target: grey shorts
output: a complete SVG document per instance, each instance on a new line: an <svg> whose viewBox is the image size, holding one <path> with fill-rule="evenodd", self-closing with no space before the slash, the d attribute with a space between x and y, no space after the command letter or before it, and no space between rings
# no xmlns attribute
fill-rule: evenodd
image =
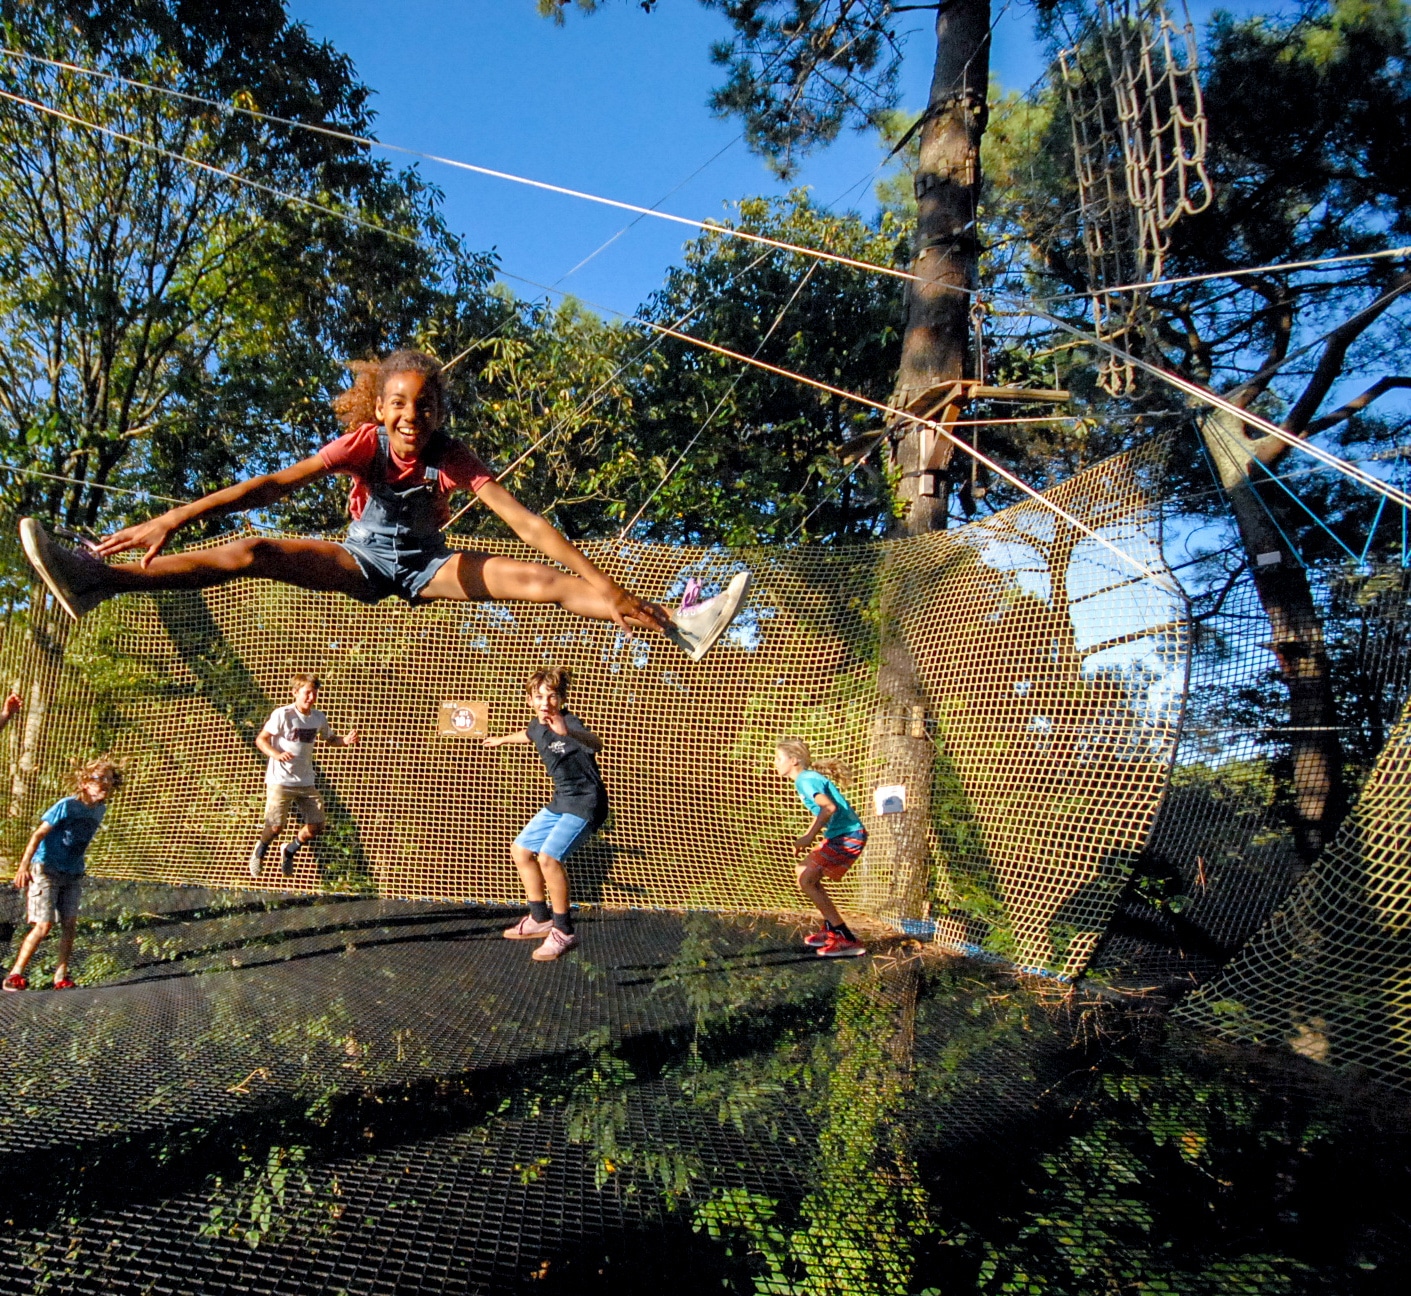
<svg viewBox="0 0 1411 1296"><path fill-rule="evenodd" d="M340 545L354 557L370 587L368 594L356 596L363 602L374 603L395 595L410 603L419 601L420 593L445 563L454 556L453 551L441 544L421 547L403 547L390 540L371 541L351 534Z"/></svg>
<svg viewBox="0 0 1411 1296"><path fill-rule="evenodd" d="M326 812L321 796L317 790L310 787L268 785L264 820L267 828L274 830L282 830L288 821L291 811L297 810L304 824L321 825L326 822Z"/></svg>
<svg viewBox="0 0 1411 1296"><path fill-rule="evenodd" d="M27 912L30 923L73 922L78 916L83 882L83 874L50 874L38 869L32 875L28 889Z"/></svg>

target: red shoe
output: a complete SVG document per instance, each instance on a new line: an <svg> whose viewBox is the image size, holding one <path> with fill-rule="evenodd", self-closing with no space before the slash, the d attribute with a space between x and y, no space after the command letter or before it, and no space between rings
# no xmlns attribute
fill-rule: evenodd
<svg viewBox="0 0 1411 1296"><path fill-rule="evenodd" d="M53 984L53 990L66 990L76 988L76 984L70 977L66 976L61 979L56 979Z"/></svg>
<svg viewBox="0 0 1411 1296"><path fill-rule="evenodd" d="M3 985L3 990L9 992L25 991L28 987L27 979L21 973L11 973L4 978Z"/></svg>
<svg viewBox="0 0 1411 1296"><path fill-rule="evenodd" d="M818 949L825 945L833 934L832 929L826 926L821 929L807 935L803 938L804 946L813 949Z"/></svg>
<svg viewBox="0 0 1411 1296"><path fill-rule="evenodd" d="M840 932L834 931L829 934L827 940L817 951L817 956L827 958L858 957L866 955L867 951L861 942L847 937Z"/></svg>

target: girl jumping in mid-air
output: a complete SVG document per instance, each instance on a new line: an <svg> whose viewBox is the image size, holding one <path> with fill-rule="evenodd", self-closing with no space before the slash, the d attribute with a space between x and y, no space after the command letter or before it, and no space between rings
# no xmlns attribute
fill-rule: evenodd
<svg viewBox="0 0 1411 1296"><path fill-rule="evenodd" d="M404 349L375 365L357 366L357 383L333 403L348 431L299 464L223 489L105 538L88 554L57 545L34 518L21 519L20 532L25 552L59 603L75 619L109 597L123 593L205 588L245 577L264 577L310 590L339 592L371 604L394 594L411 603L429 600L507 600L556 604L580 616L614 622L624 629L659 628L696 660L719 638L742 604L750 577L741 572L721 594L670 615L619 586L541 517L521 506L468 447L440 431L449 411L441 365L429 355ZM180 527L207 517L266 507L298 487L335 472L355 479L349 505L353 520L344 541L250 537L207 549L166 556L162 551ZM450 517L448 495L461 487L473 491L519 538L567 570L448 547L441 531ZM142 549L140 561L110 565L99 560Z"/></svg>
<svg viewBox="0 0 1411 1296"><path fill-rule="evenodd" d="M782 776L791 780L805 807L814 815L809 829L792 844L796 854L807 856L796 868L799 888L818 908L825 922L822 929L805 937L805 945L816 950L820 957L858 957L868 952L847 925L824 887L824 879L840 880L859 857L867 841L867 832L840 789L851 781L847 768L837 761L813 761L807 744L800 738L785 738L776 746L775 769ZM823 843L815 848L814 842L822 833Z"/></svg>

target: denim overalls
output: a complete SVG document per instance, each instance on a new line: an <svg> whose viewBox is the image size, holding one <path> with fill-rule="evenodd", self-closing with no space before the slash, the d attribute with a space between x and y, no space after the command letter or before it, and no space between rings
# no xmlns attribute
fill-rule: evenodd
<svg viewBox="0 0 1411 1296"><path fill-rule="evenodd" d="M378 452L364 477L369 493L361 516L351 523L343 547L354 556L371 588L361 601L373 603L394 595L415 603L420 592L452 554L444 541L436 511L439 465L447 447L440 433L433 438L424 457L427 466L422 480L395 486L387 481L391 450L385 429L378 428Z"/></svg>

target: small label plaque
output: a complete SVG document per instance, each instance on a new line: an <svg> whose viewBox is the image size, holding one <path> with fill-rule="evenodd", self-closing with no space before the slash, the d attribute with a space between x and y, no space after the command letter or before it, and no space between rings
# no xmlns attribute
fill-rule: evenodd
<svg viewBox="0 0 1411 1296"><path fill-rule="evenodd" d="M476 700L472 701L444 701L440 704L437 730L438 736L447 737L481 738L488 734L488 723L489 702Z"/></svg>
<svg viewBox="0 0 1411 1296"><path fill-rule="evenodd" d="M903 814L906 808L906 789L904 785L887 785L877 787L874 791L874 805L878 816Z"/></svg>

